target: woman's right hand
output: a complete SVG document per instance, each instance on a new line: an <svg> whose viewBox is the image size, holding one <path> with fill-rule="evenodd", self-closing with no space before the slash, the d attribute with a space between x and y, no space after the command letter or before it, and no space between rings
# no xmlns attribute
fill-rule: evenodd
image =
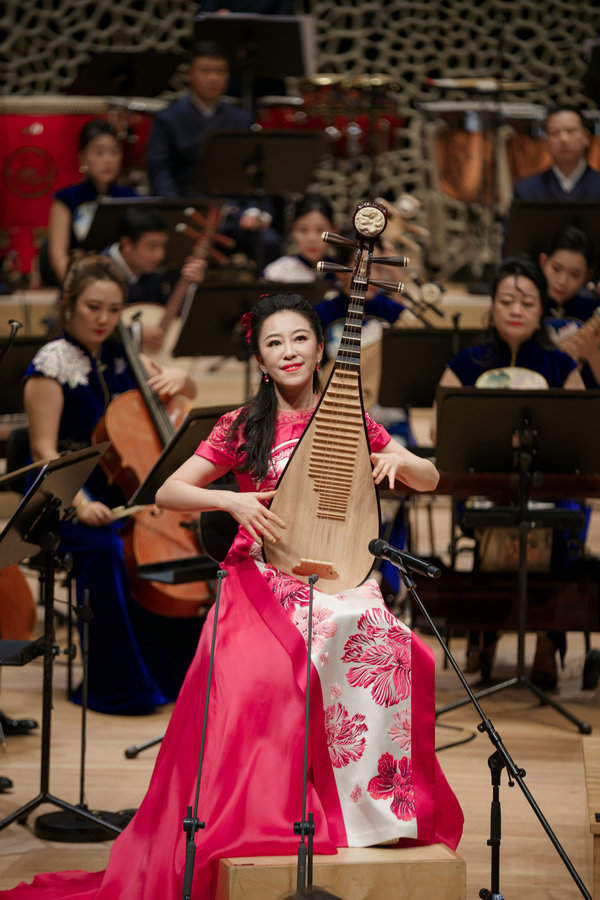
<svg viewBox="0 0 600 900"><path fill-rule="evenodd" d="M102 527L111 523L114 519L111 509L99 501L85 501L77 505L75 514L78 522L86 525L90 527Z"/></svg>
<svg viewBox="0 0 600 900"><path fill-rule="evenodd" d="M240 525L244 527L256 541L260 542L262 536L267 540L273 542L279 541L286 526L282 519L273 513L262 501L269 500L276 495L276 490L262 492L229 492L229 511Z"/></svg>

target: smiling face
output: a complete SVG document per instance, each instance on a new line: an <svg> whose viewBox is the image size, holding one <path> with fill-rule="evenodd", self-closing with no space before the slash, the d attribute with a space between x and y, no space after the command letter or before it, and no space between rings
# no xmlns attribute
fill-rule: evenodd
<svg viewBox="0 0 600 900"><path fill-rule="evenodd" d="M499 284L494 297L492 307L492 321L500 337L514 350L527 340L531 338L540 325L542 313L542 305L538 288L531 280L524 276L508 275Z"/></svg>
<svg viewBox="0 0 600 900"><path fill-rule="evenodd" d="M562 305L575 296L591 275L585 256L579 252L567 249L557 249L549 256L545 254L540 254L540 265L548 283L548 297L557 303Z"/></svg>
<svg viewBox="0 0 600 900"><path fill-rule="evenodd" d="M288 404L300 408L309 408L311 405L313 377L316 367L322 356L323 344L317 342L317 338L309 321L301 314L292 310L280 310L264 320L258 340L259 352L256 357L262 372L267 374L274 383L278 396Z"/></svg>
<svg viewBox="0 0 600 900"><path fill-rule="evenodd" d="M79 294L71 311L71 316L68 322L68 330L93 356L103 343L115 329L124 306L124 299L122 291L118 284L111 280L93 280Z"/></svg>

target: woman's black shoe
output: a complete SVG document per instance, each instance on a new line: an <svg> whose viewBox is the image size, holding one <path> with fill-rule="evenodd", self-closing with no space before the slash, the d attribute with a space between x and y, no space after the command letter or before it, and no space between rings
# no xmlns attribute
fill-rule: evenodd
<svg viewBox="0 0 600 900"><path fill-rule="evenodd" d="M5 735L14 735L27 734L38 727L37 721L28 718L24 719L13 719L7 716L4 712L0 711L0 724Z"/></svg>
<svg viewBox="0 0 600 900"><path fill-rule="evenodd" d="M0 776L0 794L5 792L13 787L12 781L8 778L4 776Z"/></svg>
<svg viewBox="0 0 600 900"><path fill-rule="evenodd" d="M600 678L600 650L596 649L590 649L587 654L584 665L582 683L582 690L594 690L598 685Z"/></svg>

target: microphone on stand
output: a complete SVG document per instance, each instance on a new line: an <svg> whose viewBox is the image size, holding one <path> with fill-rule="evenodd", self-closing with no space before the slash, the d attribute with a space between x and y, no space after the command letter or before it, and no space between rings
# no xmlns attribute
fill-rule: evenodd
<svg viewBox="0 0 600 900"><path fill-rule="evenodd" d="M370 553L376 557L386 559L396 565L427 576L433 578L438 578L442 575L440 568L426 561L398 549L391 545L383 539L374 539L369 542L368 548Z"/></svg>

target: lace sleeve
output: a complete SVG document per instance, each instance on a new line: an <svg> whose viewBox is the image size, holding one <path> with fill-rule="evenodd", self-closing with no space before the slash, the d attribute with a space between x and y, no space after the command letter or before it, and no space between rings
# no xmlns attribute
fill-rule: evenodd
<svg viewBox="0 0 600 900"><path fill-rule="evenodd" d="M56 380L62 385L67 385L71 388L88 385L91 368L91 363L87 355L77 347L65 339L58 339L43 346L35 356L26 373L26 377L33 375L39 375Z"/></svg>

